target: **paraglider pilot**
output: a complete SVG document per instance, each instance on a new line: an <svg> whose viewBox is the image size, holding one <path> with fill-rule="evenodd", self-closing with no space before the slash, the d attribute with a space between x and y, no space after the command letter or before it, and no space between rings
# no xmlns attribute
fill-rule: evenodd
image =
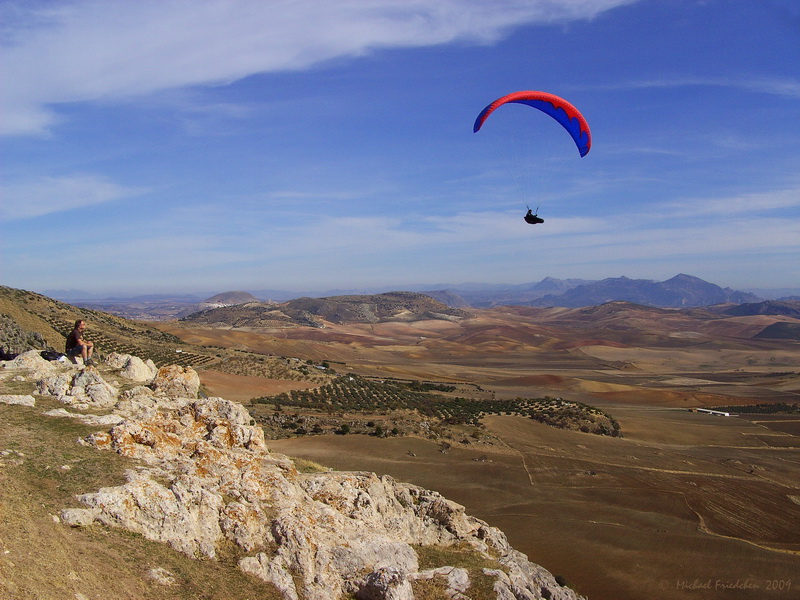
<svg viewBox="0 0 800 600"><path fill-rule="evenodd" d="M543 223L544 219L538 217L538 207L537 209L537 213L533 213L529 206L527 212L523 219L528 223L531 224Z"/></svg>

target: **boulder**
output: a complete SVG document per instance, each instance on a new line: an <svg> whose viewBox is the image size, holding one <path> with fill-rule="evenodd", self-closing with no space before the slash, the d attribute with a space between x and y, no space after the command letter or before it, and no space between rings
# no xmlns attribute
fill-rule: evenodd
<svg viewBox="0 0 800 600"><path fill-rule="evenodd" d="M151 359L144 361L139 357L126 354L111 353L107 356L105 361L108 366L115 369L119 369L120 375L133 381L144 382L149 382L153 380L157 373L157 369Z"/></svg>
<svg viewBox="0 0 800 600"><path fill-rule="evenodd" d="M189 398L197 398L200 386L200 380L196 371L190 367L185 367L177 365L171 365L160 368L151 384L151 388L159 395Z"/></svg>
<svg viewBox="0 0 800 600"><path fill-rule="evenodd" d="M110 368L115 369L122 369L128 361L131 355L127 354L123 354L115 352L112 352L105 357L105 362Z"/></svg>
<svg viewBox="0 0 800 600"><path fill-rule="evenodd" d="M356 594L357 600L414 600L413 590L406 573L394 568L383 568L369 574L365 579L363 584Z"/></svg>
<svg viewBox="0 0 800 600"><path fill-rule="evenodd" d="M0 395L0 403L12 405L35 406L35 399L30 395Z"/></svg>
<svg viewBox="0 0 800 600"><path fill-rule="evenodd" d="M9 361L4 361L2 366L6 369L12 369L31 371L36 378L37 374L45 374L54 372L57 368L56 365L41 357L39 350L31 350L18 355L16 358Z"/></svg>
<svg viewBox="0 0 800 600"><path fill-rule="evenodd" d="M102 376L94 369L84 369L76 373L72 372L65 372L44 377L37 382L37 392L42 395L50 395L56 397L60 402L80 408L97 407L112 407L117 401L117 391L115 387L104 380Z"/></svg>

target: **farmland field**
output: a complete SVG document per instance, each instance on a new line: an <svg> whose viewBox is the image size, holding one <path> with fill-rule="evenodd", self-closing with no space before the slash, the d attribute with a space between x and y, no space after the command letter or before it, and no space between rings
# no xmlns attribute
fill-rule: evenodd
<svg viewBox="0 0 800 600"><path fill-rule="evenodd" d="M619 408L614 411L628 435L622 440L554 429L522 417L487 416L487 427L507 444L494 452L481 449L452 448L444 455L435 443L414 438L377 439L365 436L335 436L296 438L271 442L273 450L346 470L371 470L436 490L465 506L468 512L504 530L515 547L556 574L564 576L570 586L593 600L677 599L681 598L726 599L794 598L790 590L766 590L772 581L796 581L800 568L800 484L800 440L794 439L795 447L767 446L757 434L761 427L740 419L720 418L672 410ZM690 588L696 581L713 586Z"/></svg>
<svg viewBox="0 0 800 600"><path fill-rule="evenodd" d="M281 330L224 330L168 324L160 326L185 341L330 362L338 373L352 373L365 378L401 378L448 383L475 400L555 397L597 407L619 422L623 438L556 429L520 415L490 414L482 417L483 433L492 443L454 442L445 449L439 441L415 436L313 435L270 441L273 450L340 469L374 471L439 491L507 534L512 545L593 600L750 600L795 598L800 582L800 418L796 415L710 416L687 408L800 402L800 346L795 342L750 339L769 318L702 319L678 312L652 314L642 307L611 307L577 310L506 307L476 311L472 318L458 323L441 321L339 325ZM305 389L309 385L199 371L209 393L255 397ZM271 410L268 405L250 404L251 409Z"/></svg>

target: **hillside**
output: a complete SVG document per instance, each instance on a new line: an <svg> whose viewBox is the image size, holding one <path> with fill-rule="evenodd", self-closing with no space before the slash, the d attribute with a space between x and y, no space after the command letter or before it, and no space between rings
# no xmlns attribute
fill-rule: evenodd
<svg viewBox="0 0 800 600"><path fill-rule="evenodd" d="M760 332L753 337L756 339L792 340L796 341L800 341L800 323L778 322L766 327Z"/></svg>
<svg viewBox="0 0 800 600"><path fill-rule="evenodd" d="M0 347L11 353L20 353L30 349L63 351L66 338L78 318L87 322L86 338L95 343L96 352L104 355L114 352L133 355L153 361L156 366L173 364L203 368L231 374L247 374L290 381L303 381L312 384L325 383L329 377L326 373L312 369L304 362L290 357L267 356L262 353L185 342L175 335L153 327L149 323L130 320L100 311L70 305L33 292L0 286Z"/></svg>
<svg viewBox="0 0 800 600"><path fill-rule="evenodd" d="M449 290L439 290L435 291L428 291L420 292L452 308L467 308L471 306L468 301L457 293Z"/></svg>
<svg viewBox="0 0 800 600"><path fill-rule="evenodd" d="M797 568L796 437L800 422L709 418L685 408L794 403L800 390L800 364L796 340L758 334L798 324L794 317L763 315L731 316L708 308L670 309L619 302L580 308L501 307L463 311L470 318L342 323L323 321L325 328L296 325L276 304L258 303L265 313L283 314L284 325L255 330L244 320L236 327L179 322L161 323L155 337L148 325L81 310L26 291L0 289L6 323L14 322L18 339L35 340L53 335L44 316L57 313L69 325L80 316L109 343L125 341L143 349L167 348L175 358L195 355L210 360L197 371L206 395L245 401L250 418L225 423L241 410L223 402L224 412L209 411L210 401L162 407L163 420L134 423L117 431L110 444L165 456L181 430L205 437L191 440L182 449L180 478L196 467L211 478L227 469L215 445L262 425L270 450L347 471L373 471L438 492L507 534L511 544L591 598L682 600L686 589L659 589L665 571L683 573L691 580L708 577L706 556L715 555L715 575L731 582L742 576L742 564L758 565L759 576L779 579ZM243 541L256 539L246 495L259 487L200 490L184 478L174 485L163 469L141 488L142 478L125 479L124 473L147 475L135 458L95 449L89 435L104 428L41 413L64 408L58 398L41 396L31 382L5 377L1 394L35 395L36 407L0 406L6 441L0 448L4 489L0 509L0 584L18 585L11 598L118 597L118 589L132 590L128 597L178 600L190 598L284 598L238 569L244 550L225 541L216 548L217 560L195 561L141 536L79 519L108 519L148 514L139 492L149 488L171 508L177 499L208 498L184 514L190 523L201 510L224 510L224 535ZM380 490L387 480L366 475L324 478L297 474L315 497L352 507L338 492L355 482L359 507L385 506ZM151 387L121 382L121 371L101 362L99 373L125 395L116 408L89 411L102 419L135 406ZM452 559L476 581L492 583L474 570L478 556L419 552L420 569L432 569ZM303 526L276 516L272 506L259 508L292 543ZM651 560L631 563L620 577L618 557L638 555L645 547ZM173 543L184 544L209 530L199 527L185 536L170 528ZM421 590L416 598L443 600L448 597L441 586ZM245 562L263 575L273 563L266 559ZM61 515L63 507L85 506L75 495L100 503ZM448 519L439 502L426 518ZM236 447L233 454L247 463L249 449ZM77 519L71 529L53 518ZM707 597L728 600L723 590ZM101 384L93 378L82 377L83 384ZM614 422L625 437L614 437ZM68 411L87 416L74 404ZM312 465L299 460L298 472Z"/></svg>
<svg viewBox="0 0 800 600"><path fill-rule="evenodd" d="M459 320L467 317L468 313L451 307L426 295L412 292L390 292L385 294L336 296L321 298L305 297L278 304L259 302L208 310L185 317L181 321L198 325L245 327L307 326L322 327L325 321L338 324L351 323L380 323L393 321L408 322L431 319L446 320Z"/></svg>
<svg viewBox="0 0 800 600"><path fill-rule="evenodd" d="M231 291L215 295L204 300L204 304L232 305L241 304L252 302L258 302L258 298L245 291Z"/></svg>
<svg viewBox="0 0 800 600"><path fill-rule="evenodd" d="M0 286L0 314L3 318L0 333L0 346L17 353L34 348L46 348L63 352L66 337L72 329L76 320L81 319L87 321L88 329L86 335L104 353L114 351L136 355L153 360L155 364L191 364L197 366L211 362L214 356L211 352L185 344L177 337L146 325L97 310L73 306L33 292ZM42 339L39 344L24 341L34 333L33 339Z"/></svg>
<svg viewBox="0 0 800 600"><path fill-rule="evenodd" d="M727 315L736 316L769 315L775 315L786 316L800 319L800 301L768 301L756 303L746 303L725 308L722 312Z"/></svg>
<svg viewBox="0 0 800 600"><path fill-rule="evenodd" d="M218 294L208 298L199 303L188 306L179 310L172 315L172 318L180 319L202 311L217 308L239 305L256 302L260 300L248 292L242 291L232 291Z"/></svg>

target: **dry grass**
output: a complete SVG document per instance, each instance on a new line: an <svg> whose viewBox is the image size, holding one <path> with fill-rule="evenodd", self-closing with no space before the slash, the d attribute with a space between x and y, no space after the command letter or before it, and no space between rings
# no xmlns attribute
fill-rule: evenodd
<svg viewBox="0 0 800 600"><path fill-rule="evenodd" d="M115 454L81 446L76 441L95 430L72 420L41 416L42 411L56 407L54 402L39 398L35 408L0 405L0 449L3 453L0 463L0 598L27 600L61 600L67 598L107 599L176 600L203 599L241 600L245 599L276 600L280 597L271 586L244 574L236 567L237 553L222 549L220 560L193 560L172 550L167 546L121 530L97 526L80 529L67 527L58 521L57 516L63 508L80 506L74 496L124 482L124 470L137 467L135 463ZM159 585L146 574L158 566L174 574L175 583L170 586Z"/></svg>
<svg viewBox="0 0 800 600"><path fill-rule="evenodd" d="M467 592L468 596L476 599L493 597L493 589L495 578L485 574L482 569L504 570L496 560L488 559L467 546L459 545L451 547L433 546L414 546L419 558L420 570L432 569L444 565L466 569L469 574L470 586ZM444 600L449 600L442 577L437 577L433 579L416 581L413 587L418 598L430 599L439 599L439 593Z"/></svg>

